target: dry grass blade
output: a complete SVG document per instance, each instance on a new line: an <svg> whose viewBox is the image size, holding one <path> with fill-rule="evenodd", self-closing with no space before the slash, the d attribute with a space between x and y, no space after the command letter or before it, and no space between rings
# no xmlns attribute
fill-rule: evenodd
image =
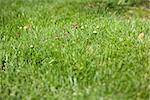
<svg viewBox="0 0 150 100"><path fill-rule="evenodd" d="M138 37L139 40L143 40L145 36L145 34L143 32L139 34Z"/></svg>

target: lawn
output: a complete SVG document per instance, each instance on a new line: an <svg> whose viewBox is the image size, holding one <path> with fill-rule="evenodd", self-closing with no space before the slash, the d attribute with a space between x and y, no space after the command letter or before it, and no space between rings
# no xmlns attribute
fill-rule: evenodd
<svg viewBox="0 0 150 100"><path fill-rule="evenodd" d="M150 10L142 5L133 6L119 5L115 5L112 3L107 2L107 0L103 1L99 0L0 0L0 75L0 100L39 100L37 99L46 100L52 100L150 100ZM138 35L143 32L146 37L138 39Z"/></svg>

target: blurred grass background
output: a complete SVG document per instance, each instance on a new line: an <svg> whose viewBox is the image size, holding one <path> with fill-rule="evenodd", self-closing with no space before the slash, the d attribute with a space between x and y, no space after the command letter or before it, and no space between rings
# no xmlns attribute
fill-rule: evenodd
<svg viewBox="0 0 150 100"><path fill-rule="evenodd" d="M52 0L0 0L0 60L1 60L0 64L1 68L0 73L1 78L0 91L0 99L37 99L84 100L100 99L125 100L132 99L149 100L150 96L149 92L150 90L150 44L150 22L149 17L150 19L149 1L119 0ZM142 32L146 35L142 41L138 39L138 35Z"/></svg>

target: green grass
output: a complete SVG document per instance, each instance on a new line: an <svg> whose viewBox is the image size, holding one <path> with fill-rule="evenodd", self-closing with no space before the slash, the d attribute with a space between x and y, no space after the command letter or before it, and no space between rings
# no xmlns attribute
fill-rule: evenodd
<svg viewBox="0 0 150 100"><path fill-rule="evenodd" d="M1 67L0 72L1 80L0 89L0 99L3 100L12 99L16 100L25 99L34 99L63 100L137 100L150 100L150 29L149 10L143 10L142 7L135 10L131 7L121 6L114 7L107 3L89 0L0 0L0 65ZM140 32L145 32L145 39L141 42L137 37Z"/></svg>

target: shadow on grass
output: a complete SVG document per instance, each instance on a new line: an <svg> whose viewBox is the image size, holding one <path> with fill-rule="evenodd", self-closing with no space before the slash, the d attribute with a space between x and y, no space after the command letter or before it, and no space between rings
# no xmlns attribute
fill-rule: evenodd
<svg viewBox="0 0 150 100"><path fill-rule="evenodd" d="M107 13L119 15L130 17L134 17L132 16L139 17L149 19L150 17L150 9L149 4L150 2L148 1L141 2L129 4L119 4L121 5L111 2L96 0L92 0L90 1L81 2L73 1L68 2L60 7L60 4L59 6L60 8L65 6L70 7L72 7L70 8L78 11L81 12L93 13L98 14L107 14Z"/></svg>

